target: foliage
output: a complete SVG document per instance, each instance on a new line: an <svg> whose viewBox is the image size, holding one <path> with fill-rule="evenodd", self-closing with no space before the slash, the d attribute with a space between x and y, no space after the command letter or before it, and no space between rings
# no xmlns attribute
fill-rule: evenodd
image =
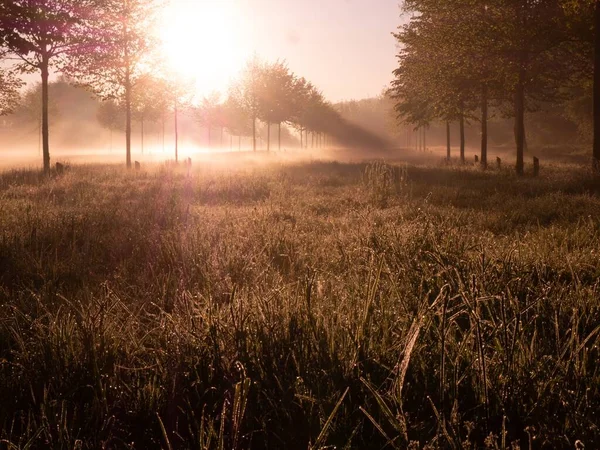
<svg viewBox="0 0 600 450"><path fill-rule="evenodd" d="M0 70L0 117L12 113L18 106L21 98L20 93L20 89L23 85L22 81L9 71L4 70Z"/></svg>

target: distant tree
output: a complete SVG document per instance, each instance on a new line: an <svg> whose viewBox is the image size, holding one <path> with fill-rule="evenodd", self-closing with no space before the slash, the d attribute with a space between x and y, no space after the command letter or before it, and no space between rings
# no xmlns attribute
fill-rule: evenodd
<svg viewBox="0 0 600 450"><path fill-rule="evenodd" d="M143 73L138 79L132 91L132 116L140 122L141 144L141 150L143 155L144 151L145 124L149 123L154 123L161 119L164 111L168 105L167 88L163 80L149 73Z"/></svg>
<svg viewBox="0 0 600 450"><path fill-rule="evenodd" d="M0 0L0 43L4 51L17 60L16 69L24 73L40 72L42 87L42 133L44 170L48 173L50 166L49 131L48 107L49 103L48 87L51 68L60 66L66 58L82 48L93 34L90 30L89 24L99 0Z"/></svg>
<svg viewBox="0 0 600 450"><path fill-rule="evenodd" d="M267 150L270 150L271 124L278 124L278 147L281 151L281 124L291 120L293 113L294 102L293 99L295 78L285 63L280 60L274 63L265 65L263 72L263 79L260 98L261 117L267 124Z"/></svg>
<svg viewBox="0 0 600 450"><path fill-rule="evenodd" d="M94 40L93 47L77 53L67 68L67 73L80 84L90 89L103 100L112 99L123 105L125 110L126 166L131 169L131 142L132 120L134 109L134 91L137 83L142 79L153 57L156 42L151 38L149 32L153 27L157 4L152 0L103 0L96 14L96 26L103 31Z"/></svg>
<svg viewBox="0 0 600 450"><path fill-rule="evenodd" d="M110 134L110 149L112 152L113 142L113 131L124 131L124 118L125 112L123 107L113 100L108 100L101 103L97 113L97 118L101 126L109 130Z"/></svg>
<svg viewBox="0 0 600 450"><path fill-rule="evenodd" d="M256 151L257 121L261 117L261 113L264 109L261 104L261 96L264 86L264 72L265 64L256 55L248 61L243 71L240 79L234 88L237 92L237 96L251 120L252 128L253 151Z"/></svg>
<svg viewBox="0 0 600 450"><path fill-rule="evenodd" d="M245 108L239 92L235 84L229 88L229 89L227 98L223 105L224 120L229 133L238 137L238 146L241 151L241 140L242 136L247 136L252 135L252 131L251 118L246 108Z"/></svg>
<svg viewBox="0 0 600 450"><path fill-rule="evenodd" d="M214 127L223 128L225 125L225 120L223 106L220 100L220 92L213 92L210 94L203 97L199 106L195 108L195 116L197 121L201 124L206 127L208 135L208 146L212 147L212 131Z"/></svg>

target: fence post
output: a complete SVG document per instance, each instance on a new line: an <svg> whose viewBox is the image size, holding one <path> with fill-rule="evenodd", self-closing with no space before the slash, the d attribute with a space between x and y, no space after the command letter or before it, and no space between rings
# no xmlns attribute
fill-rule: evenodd
<svg viewBox="0 0 600 450"><path fill-rule="evenodd" d="M474 157L476 165L478 162L479 164L479 159L478 155L475 155Z"/></svg>
<svg viewBox="0 0 600 450"><path fill-rule="evenodd" d="M497 168L500 169L501 169L501 166L502 162L500 157L497 157L496 160L497 164Z"/></svg>

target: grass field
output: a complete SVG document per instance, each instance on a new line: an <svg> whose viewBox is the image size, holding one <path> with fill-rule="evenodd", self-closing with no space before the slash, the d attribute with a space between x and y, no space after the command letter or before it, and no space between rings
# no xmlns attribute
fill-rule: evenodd
<svg viewBox="0 0 600 450"><path fill-rule="evenodd" d="M480 171L474 167L273 161L241 165L207 163L190 171L149 165L139 172L128 172L116 166L80 166L46 179L37 172L5 172L0 179L0 448L106 449L314 449L449 448L458 449L575 448L577 439L589 450L600 446L600 181L576 166L546 166L540 178L517 178L508 171Z"/></svg>

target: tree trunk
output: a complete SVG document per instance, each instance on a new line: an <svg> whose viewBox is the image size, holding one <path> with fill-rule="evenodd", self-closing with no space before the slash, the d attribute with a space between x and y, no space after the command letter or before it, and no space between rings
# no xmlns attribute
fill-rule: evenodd
<svg viewBox="0 0 600 450"><path fill-rule="evenodd" d="M178 163L178 102L176 98L174 108L174 122L175 142L175 162Z"/></svg>
<svg viewBox="0 0 600 450"><path fill-rule="evenodd" d="M141 148L142 156L144 153L144 117L142 113L141 120Z"/></svg>
<svg viewBox="0 0 600 450"><path fill-rule="evenodd" d="M447 160L450 161L451 157L451 140L450 127L450 123L448 120L446 123L447 152Z"/></svg>
<svg viewBox="0 0 600 450"><path fill-rule="evenodd" d="M270 121L268 121L267 126L267 152L270 152L270 147L271 129L271 125Z"/></svg>
<svg viewBox="0 0 600 450"><path fill-rule="evenodd" d="M304 146L304 131L301 129L300 133L301 137L301 150Z"/></svg>
<svg viewBox="0 0 600 450"><path fill-rule="evenodd" d="M594 132L593 155L593 168L596 173L600 175L600 0L596 0L595 7L595 45L594 56L595 60L594 67Z"/></svg>
<svg viewBox="0 0 600 450"><path fill-rule="evenodd" d="M162 118L162 142L163 154L165 151L165 115L163 111Z"/></svg>
<svg viewBox="0 0 600 450"><path fill-rule="evenodd" d="M281 122L279 122L278 125L278 151L281 152Z"/></svg>
<svg viewBox="0 0 600 450"><path fill-rule="evenodd" d="M424 150L426 153L427 149L427 144L426 146L427 140L427 127L426 125L423 129L423 144Z"/></svg>
<svg viewBox="0 0 600 450"><path fill-rule="evenodd" d="M522 67L519 71L519 78L515 94L515 135L517 151L516 171L518 175L523 175L524 171L524 146L525 126L524 122L525 102L525 91L524 87L525 75L525 71Z"/></svg>
<svg viewBox="0 0 600 450"><path fill-rule="evenodd" d="M126 70L125 92L126 114L126 167L130 170L132 166L131 161L131 133L132 129L131 122L131 83L129 70L128 66Z"/></svg>
<svg viewBox="0 0 600 450"><path fill-rule="evenodd" d="M49 137L49 63L47 59L43 59L41 70L42 84L42 138L43 162L44 172L49 174L50 168Z"/></svg>
<svg viewBox="0 0 600 450"><path fill-rule="evenodd" d="M223 143L224 135L223 137L224 129L221 125L220 136L220 147L223 148Z"/></svg>
<svg viewBox="0 0 600 450"><path fill-rule="evenodd" d="M485 169L487 168L487 161L488 139L488 90L486 85L482 85L481 110L481 159L480 163L482 168Z"/></svg>
<svg viewBox="0 0 600 450"><path fill-rule="evenodd" d="M460 120L460 157L461 163L465 163L465 126L464 115L461 111Z"/></svg>
<svg viewBox="0 0 600 450"><path fill-rule="evenodd" d="M253 151L256 152L256 117L254 117L253 120Z"/></svg>

